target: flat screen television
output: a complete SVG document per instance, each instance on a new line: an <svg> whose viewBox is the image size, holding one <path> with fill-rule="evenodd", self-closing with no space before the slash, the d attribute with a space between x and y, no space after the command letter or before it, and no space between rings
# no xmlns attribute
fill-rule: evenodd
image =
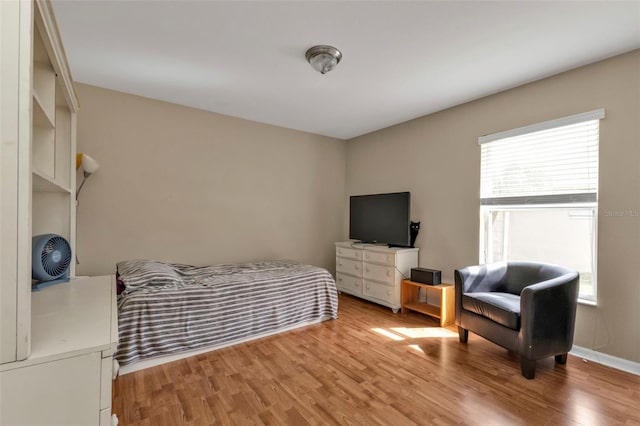
<svg viewBox="0 0 640 426"><path fill-rule="evenodd" d="M349 238L369 243L387 244L391 246L410 247L410 192L405 192L379 194L350 196L350 215Z"/></svg>

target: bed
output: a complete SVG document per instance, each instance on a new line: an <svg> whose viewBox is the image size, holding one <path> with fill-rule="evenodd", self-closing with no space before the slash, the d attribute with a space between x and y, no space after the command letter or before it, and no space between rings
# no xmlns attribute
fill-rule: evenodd
<svg viewBox="0 0 640 426"><path fill-rule="evenodd" d="M123 366L148 359L209 348L213 349L314 323L337 318L338 299L335 281L326 269L299 263L283 261L267 261L239 264L225 264L200 267L147 260L129 260L117 263L119 343L116 359Z"/></svg>

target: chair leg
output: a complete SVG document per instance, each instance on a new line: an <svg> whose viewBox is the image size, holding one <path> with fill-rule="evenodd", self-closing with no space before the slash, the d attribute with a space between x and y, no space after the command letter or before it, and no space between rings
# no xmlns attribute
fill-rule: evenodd
<svg viewBox="0 0 640 426"><path fill-rule="evenodd" d="M525 378L530 380L535 378L536 364L536 360L532 360L522 357L521 360L521 368L522 374Z"/></svg>
<svg viewBox="0 0 640 426"><path fill-rule="evenodd" d="M467 343L468 339L468 330L465 329L461 327L458 327L459 339L460 342L463 343Z"/></svg>
<svg viewBox="0 0 640 426"><path fill-rule="evenodd" d="M567 360L567 353L563 353L565 354L555 355L555 362L558 364L566 364Z"/></svg>

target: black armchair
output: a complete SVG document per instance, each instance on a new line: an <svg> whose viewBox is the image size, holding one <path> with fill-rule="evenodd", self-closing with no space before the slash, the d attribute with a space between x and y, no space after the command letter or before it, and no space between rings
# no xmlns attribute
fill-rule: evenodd
<svg viewBox="0 0 640 426"><path fill-rule="evenodd" d="M466 267L455 271L456 324L458 328L460 342L467 343L469 330L507 349L520 355L522 375L528 379L535 378L536 361L553 355L558 364L565 364L573 342L579 280L578 272L561 266L530 262L505 262L500 263Z"/></svg>

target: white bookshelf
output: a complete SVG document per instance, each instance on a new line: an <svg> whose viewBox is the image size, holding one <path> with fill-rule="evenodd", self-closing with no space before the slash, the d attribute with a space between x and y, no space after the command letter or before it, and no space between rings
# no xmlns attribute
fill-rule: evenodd
<svg viewBox="0 0 640 426"><path fill-rule="evenodd" d="M2 143L0 148L2 192L0 199L0 226L3 238L0 244L1 304L0 312L2 331L0 362L3 365L28 358L31 350L31 283L31 243L33 235L58 234L67 239L75 255L75 192L76 114L78 107L75 91L50 0L26 0L18 2L0 1L0 38L2 42L2 87L16 89L3 91L1 114ZM75 276L75 262L71 263L69 272L71 277Z"/></svg>

